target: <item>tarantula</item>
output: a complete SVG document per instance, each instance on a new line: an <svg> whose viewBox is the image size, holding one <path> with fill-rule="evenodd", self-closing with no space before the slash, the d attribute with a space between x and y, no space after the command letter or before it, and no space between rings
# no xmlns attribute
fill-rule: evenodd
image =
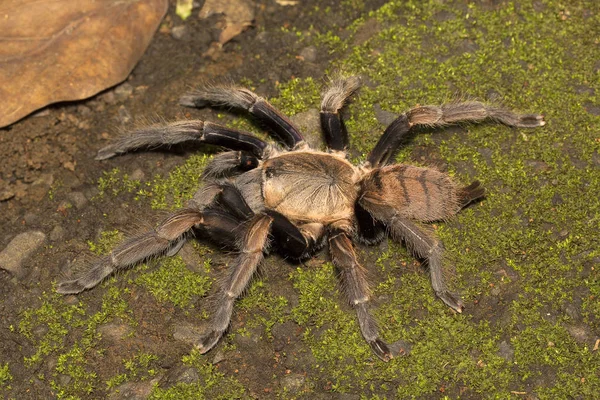
<svg viewBox="0 0 600 400"><path fill-rule="evenodd" d="M181 104L189 107L222 106L245 110L266 126L284 146L270 144L250 134L209 122L190 120L142 128L99 150L97 159L102 160L136 149L187 142L199 142L220 146L230 150L214 156L203 172L204 187L200 189L186 207L170 215L153 230L129 239L94 264L83 276L58 284L57 292L74 294L93 287L114 272L160 254L175 255L192 230L238 251L216 295L216 306L207 330L196 343L203 354L214 347L230 324L234 302L244 291L271 243L284 255L299 260L309 258L328 241L331 258L339 274L344 295L356 312L362 335L380 359L387 361L396 354L379 336L377 323L369 310L370 292L365 269L358 261L353 242L376 244L387 235L406 244L415 256L427 261L435 294L454 311L461 312L464 305L460 297L448 290L442 271L443 244L420 224L449 218L471 202L482 197L484 192L478 180L463 188L448 175L435 169L394 163L394 156L409 132L416 126L438 127L463 121L475 122L492 119L513 127L537 127L545 124L542 115L518 115L504 109L474 101L433 106L418 106L401 115L390 124L364 162L356 167L347 158L348 134L340 112L347 100L361 85L358 77L335 79L323 95L320 117L328 151L310 148L297 128L279 111L253 92L243 88L210 86L181 98Z"/></svg>

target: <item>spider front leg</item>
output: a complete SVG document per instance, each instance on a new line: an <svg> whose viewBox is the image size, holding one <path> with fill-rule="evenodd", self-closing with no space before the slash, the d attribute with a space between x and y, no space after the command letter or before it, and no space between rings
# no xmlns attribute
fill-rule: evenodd
<svg viewBox="0 0 600 400"><path fill-rule="evenodd" d="M359 88L361 83L359 77L354 76L344 79L340 78L333 80L327 91L323 95L321 106L320 119L326 142L328 148L335 150L342 151L348 146L349 140L347 130L341 117L340 112L348 98Z"/></svg>
<svg viewBox="0 0 600 400"><path fill-rule="evenodd" d="M222 283L220 289L215 298L217 306L214 314L210 322L208 331L200 338L197 344L200 353L205 353L214 347L228 327L230 323L234 303L236 298L242 294L263 258L263 252L268 244L268 237L272 221L272 218L264 214L258 214L251 219L241 242L240 253L230 267L230 273Z"/></svg>
<svg viewBox="0 0 600 400"><path fill-rule="evenodd" d="M329 239L329 244L332 260L335 266L339 269L342 290L350 304L356 310L361 333L376 355L382 360L387 362L394 357L394 355L387 344L379 337L378 327L376 321L369 311L370 291L366 276L366 271L358 261L351 240L345 232L341 231L333 232Z"/></svg>
<svg viewBox="0 0 600 400"><path fill-rule="evenodd" d="M61 282L57 288L57 293L68 294L76 294L95 286L115 271L128 267L155 255L166 253L171 255L177 252L185 239L185 234L193 228L206 223L203 213L195 209L182 209L167 218L153 230L129 239L115 249L107 256L101 258L83 275L73 280ZM219 224L218 220L212 223Z"/></svg>
<svg viewBox="0 0 600 400"><path fill-rule="evenodd" d="M138 129L128 135L120 137L117 141L99 150L96 159L103 160L133 150L141 148L151 148L166 145L172 145L184 142L197 142L221 146L233 150L238 150L248 152L259 158L263 157L268 144L250 134L209 122L198 120L191 120L171 123L163 125L159 124L149 126Z"/></svg>
<svg viewBox="0 0 600 400"><path fill-rule="evenodd" d="M242 109L248 112L257 118L266 125L275 135L278 139L286 144L289 148L293 148L304 142L304 138L300 132L284 114L275 108L263 98L248 89L243 88L219 86L206 86L180 98L180 105L199 108L207 105L232 107Z"/></svg>

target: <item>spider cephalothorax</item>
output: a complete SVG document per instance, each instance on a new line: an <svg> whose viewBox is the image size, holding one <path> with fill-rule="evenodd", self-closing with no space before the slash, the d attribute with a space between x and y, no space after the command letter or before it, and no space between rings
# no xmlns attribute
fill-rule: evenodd
<svg viewBox="0 0 600 400"><path fill-rule="evenodd" d="M394 163L394 156L406 135L414 125L441 126L462 121L495 120L514 127L537 127L545 124L541 115L517 115L504 109L476 102L416 107L401 115L388 127L363 164L355 167L347 158L348 134L339 113L348 97L359 87L359 78L335 79L324 94L321 109L321 122L329 151L312 150L290 121L263 99L249 90L231 87L207 87L180 100L183 105L198 107L212 105L240 108L254 115L284 144L285 148L269 144L249 134L208 122L193 120L142 128L100 150L97 159L105 159L135 149L193 141L223 146L231 151L216 155L206 168L203 177L205 183L186 207L169 216L153 230L127 240L105 257L100 259L81 277L58 285L59 293L77 293L93 287L114 272L159 254L174 255L192 231L200 233L221 244L237 250L238 254L216 295L216 306L208 330L197 342L202 353L214 347L229 325L234 302L247 286L270 244L287 256L298 259L311 257L317 249L328 243L332 260L339 272L343 291L350 304L356 309L361 332L378 357L387 362L395 354L379 336L377 325L369 310L370 291L365 271L357 259L353 242L376 243L388 234L394 239L404 242L415 255L427 261L434 293L453 310L461 312L463 307L460 297L448 291L442 272L443 245L431 232L423 228L420 223L446 219L457 213L464 206L483 195L483 190L477 181L463 188L449 176L434 169Z"/></svg>

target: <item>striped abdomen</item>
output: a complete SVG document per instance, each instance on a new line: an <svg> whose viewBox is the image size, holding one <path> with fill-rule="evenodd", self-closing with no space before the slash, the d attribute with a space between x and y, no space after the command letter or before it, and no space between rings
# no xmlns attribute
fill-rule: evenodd
<svg viewBox="0 0 600 400"><path fill-rule="evenodd" d="M461 188L448 175L431 168L425 168L408 165L397 164L374 170L366 176L362 183L361 203L391 207L402 217L423 221L431 221L445 219L457 213L461 206Z"/></svg>

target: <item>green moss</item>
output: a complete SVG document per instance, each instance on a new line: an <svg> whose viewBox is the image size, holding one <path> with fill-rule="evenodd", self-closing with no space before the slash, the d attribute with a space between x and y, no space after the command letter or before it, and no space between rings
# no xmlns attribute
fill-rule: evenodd
<svg viewBox="0 0 600 400"><path fill-rule="evenodd" d="M138 194L151 198L151 204L153 209L175 209L183 207L187 200L191 199L193 195L198 189L200 176L211 156L204 154L197 154L189 157L183 165L175 168L166 178L159 176L155 177L147 190L140 191Z"/></svg>
<svg viewBox="0 0 600 400"><path fill-rule="evenodd" d="M288 303L284 297L279 296L275 296L268 292L268 286L261 280L255 280L251 285L246 294L240 299L236 305L240 311L242 310L249 315L249 320L245 327L247 328L264 327L267 338L272 338L271 328L276 324L285 322L286 316L284 311Z"/></svg>
<svg viewBox="0 0 600 400"><path fill-rule="evenodd" d="M65 344L65 337L69 332L69 327L75 327L82 326L81 316L85 314L85 309L80 305L68 305L64 303L63 296L56 293L50 293L44 292L40 298L41 306L27 309L22 312L19 324L19 332L26 338L32 341L36 344L35 353L24 357L24 362L27 367L31 367L36 365L42 361L45 357L54 352L63 348Z"/></svg>
<svg viewBox="0 0 600 400"><path fill-rule="evenodd" d="M165 303L170 303L181 308L193 308L193 302L199 297L205 296L210 288L212 283L212 279L206 275L202 275L195 272L189 271L180 256L166 257L160 261L160 265L153 271L140 274L133 282L147 289L159 302ZM205 259L203 266L205 273L208 273L210 269L210 259Z"/></svg>
<svg viewBox="0 0 600 400"><path fill-rule="evenodd" d="M103 171L103 176L98 179L98 186L100 197L108 193L114 196L116 196L124 192L130 193L140 188L142 182L130 178L128 174L123 174L118 168L114 168L110 171Z"/></svg>
<svg viewBox="0 0 600 400"><path fill-rule="evenodd" d="M141 352L140 353L130 358L123 360L123 367L126 372L116 375L106 382L107 388L109 389L114 388L127 381L135 380L139 380L141 381L146 380L156 375L158 371L157 368L157 363L158 357L152 354Z"/></svg>
<svg viewBox="0 0 600 400"><path fill-rule="evenodd" d="M245 390L241 384L234 379L226 376L217 370L215 366L206 362L206 359L194 349L189 355L183 357L183 363L195 368L199 376L198 381L194 383L178 383L171 387L166 389L155 387L148 398L154 400L197 399L236 399L244 397Z"/></svg>
<svg viewBox="0 0 600 400"><path fill-rule="evenodd" d="M372 356L359 336L353 312L340 310L328 266L324 270L295 272L292 277L302 300L292 312L293 319L306 328L305 340L320 366L315 368L332 376L332 391L384 393L383 382L394 382L397 397L430 396L441 390L453 397L490 395L508 399L524 392L542 398L593 397L599 386L594 370L600 366L597 351L593 353L586 342L577 341L569 330L574 326L596 332L600 313L597 238L600 210L600 170L598 166L599 141L594 127L600 126L600 118L589 110L599 105L598 38L599 15L589 12L595 7L593 1L566 5L551 1L532 3L502 3L492 7L472 3L464 7L454 3L391 1L352 27L352 34L364 33L358 46L348 46L355 38L342 39L328 32L315 35L317 44L341 56L329 69L361 74L369 84L350 105L350 119L347 123L352 146L363 157L373 148L384 127L377 122L374 105L397 114L417 104L438 104L452 99L470 97L484 99L495 96L508 107L525 112L544 112L548 125L537 130L516 130L493 124L467 125L456 135L424 129L398 155L397 161L427 164L427 160L413 159L411 152L417 145L442 158L456 179L466 184L473 179L481 180L488 190L485 200L462 212L455 221L438 225L437 232L447 245L447 263L456 265L454 284L462 293L467 305L466 316L454 315L433 295L427 274L406 272L404 265L411 256L395 247L383 255L371 254L384 278L375 288L374 296L386 299L374 310L388 342L403 338L413 344L412 355L384 364L363 365ZM563 311L577 303L580 298L582 319L574 320ZM502 340L514 351L514 362L499 355ZM478 302L499 302L498 308L484 311ZM472 320L468 314L482 314L493 323ZM295 99L283 91L281 105ZM365 40L364 31L372 32Z"/></svg>
<svg viewBox="0 0 600 400"><path fill-rule="evenodd" d="M211 155L205 154L196 154L189 157L184 164L174 169L165 177L159 175L155 176L151 182L141 182L130 178L128 174L124 174L117 168L107 172L103 172L103 176L97 181L100 195L110 194L116 196L122 193L135 193L135 200L149 199L153 209L174 209L183 207L187 200L191 199L200 184L199 178Z"/></svg>
<svg viewBox="0 0 600 400"><path fill-rule="evenodd" d="M320 93L321 87L320 83L311 77L305 79L295 78L285 83L279 84L279 96L270 100L273 105L280 109L288 115L294 115L308 110L311 108L318 108L320 104Z"/></svg>
<svg viewBox="0 0 600 400"><path fill-rule="evenodd" d="M12 375L11 375L8 363L4 363L6 364L0 366L0 389L10 389L10 383L13 379Z"/></svg>
<svg viewBox="0 0 600 400"><path fill-rule="evenodd" d="M98 255L108 254L116 244L123 240L123 234L115 229L116 230L104 231L100 233L100 238L96 241L87 241L88 245L91 252Z"/></svg>

